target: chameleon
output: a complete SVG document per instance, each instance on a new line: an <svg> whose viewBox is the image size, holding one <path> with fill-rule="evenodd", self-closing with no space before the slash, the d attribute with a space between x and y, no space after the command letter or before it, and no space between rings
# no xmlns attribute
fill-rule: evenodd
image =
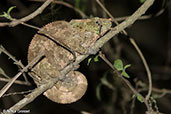
<svg viewBox="0 0 171 114"><path fill-rule="evenodd" d="M29 46L28 51L28 63L32 61L40 52L44 51L45 53L45 58L44 58L36 65L31 69L31 73L34 77L33 79L37 86L39 86L40 85L42 80L47 80L51 78L55 78L59 76L60 75L60 71L62 70L69 64L73 61L74 58L73 53L77 58L77 56L89 53L88 50L93 44L111 28L112 24L110 19L101 18L95 17L96 18L86 19L74 19L69 22L65 21L56 21L48 24L43 27L39 30L37 34L35 34ZM57 103L66 104L75 102L81 98L85 93L87 89L88 84L86 79L84 75L81 73L77 71L71 71L65 76L67 77L63 80L58 81L54 86L43 93L47 98Z"/></svg>

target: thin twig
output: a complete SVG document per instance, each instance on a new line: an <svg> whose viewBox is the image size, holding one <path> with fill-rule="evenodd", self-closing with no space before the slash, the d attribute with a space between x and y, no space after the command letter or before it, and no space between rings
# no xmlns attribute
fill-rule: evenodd
<svg viewBox="0 0 171 114"><path fill-rule="evenodd" d="M52 79L48 81L48 82L41 85L37 88L31 93L29 94L24 98L17 103L8 110L18 110L22 108L26 105L30 103L31 102L42 93L53 86L59 79L66 75L69 71L73 70L73 66L76 66L82 61L89 56L87 55L81 55L76 58L76 61L71 64L70 64L61 71L60 74L59 78ZM153 4L154 0L146 0L142 6L132 15L125 21L120 24L114 28L105 35L95 43L95 45L90 48L95 49L96 52L109 40L118 33L120 32L127 27L132 24L143 14L144 14L147 9Z"/></svg>
<svg viewBox="0 0 171 114"><path fill-rule="evenodd" d="M84 13L79 9L66 2L57 0L55 0L52 2L58 4L63 5L74 10L76 12L83 18L88 18L87 14L86 16L85 14L86 13ZM29 1L40 2L44 2L46 0L27 0Z"/></svg>
<svg viewBox="0 0 171 114"><path fill-rule="evenodd" d="M25 85L30 86L31 84L31 83L27 81L28 82L17 80L16 79L14 83L22 85ZM1 78L0 76L0 81L7 82L8 82L12 79L7 78L9 79L5 78Z"/></svg>
<svg viewBox="0 0 171 114"><path fill-rule="evenodd" d="M156 17L157 17L164 13L165 9L164 8L162 9L157 13L154 15L144 15L138 18L138 20L144 20L151 19L153 16L153 18ZM130 16L124 16L122 17L116 17L115 20L119 22L123 21L129 17Z"/></svg>
<svg viewBox="0 0 171 114"><path fill-rule="evenodd" d="M134 110L136 98L133 98L132 103L131 101L130 113L130 114L134 114Z"/></svg>
<svg viewBox="0 0 171 114"><path fill-rule="evenodd" d="M7 26L12 26L13 27L24 22L28 21L32 19L43 12L43 10L54 0L46 0L41 7L40 7L35 11L27 16L24 17L20 19L16 19L11 22L7 23L9 22L6 22L2 23L1 21L0 26L0 27Z"/></svg>
<svg viewBox="0 0 171 114"><path fill-rule="evenodd" d="M157 98L160 98L167 94L171 94L171 90L167 89L163 89L155 88L153 86L152 91L152 92L158 94L162 94L157 96L159 97ZM138 91L140 92L145 91L147 91L147 89L139 89Z"/></svg>
<svg viewBox="0 0 171 114"><path fill-rule="evenodd" d="M40 28L26 23L24 22L22 23L21 24L34 29L39 30L40 30Z"/></svg>
<svg viewBox="0 0 171 114"><path fill-rule="evenodd" d="M146 70L149 82L149 87L148 94L146 96L146 100L148 100L151 94L152 88L152 79L150 70L148 65L146 61L144 56L143 55L141 51L136 43L133 38L129 38L129 40L134 47L138 53L143 63ZM120 25L119 24L115 19L110 13L103 5L99 0L96 0L97 2L103 9L112 19L116 25ZM122 31L124 35L125 34L127 36L128 36L128 32L127 34L126 30L123 29Z"/></svg>
<svg viewBox="0 0 171 114"><path fill-rule="evenodd" d="M167 89L163 89L155 88L153 86L152 91L159 93L164 93L171 94L171 90Z"/></svg>
<svg viewBox="0 0 171 114"><path fill-rule="evenodd" d="M34 91L32 90L28 90L26 91L16 92L5 94L1 97L5 97L13 95L18 95L21 94L19 95L24 94L29 93Z"/></svg>
<svg viewBox="0 0 171 114"><path fill-rule="evenodd" d="M142 60L146 70L149 82L149 87L148 94L146 96L146 100L149 100L152 90L152 81L151 72L147 63L145 59L145 58L137 45L133 39L134 38L130 38L130 40L133 45L136 49L141 58L141 60Z"/></svg>
<svg viewBox="0 0 171 114"><path fill-rule="evenodd" d="M38 59L39 61L41 57L44 56L44 52L42 52L37 56L25 67L11 79L0 91L0 99L4 93L8 90L15 81L22 73L27 71L29 67L31 68L36 62L37 64Z"/></svg>
<svg viewBox="0 0 171 114"><path fill-rule="evenodd" d="M133 97L133 99L131 103L130 110L130 114L134 114L134 110L135 106L136 97ZM136 83L135 88L137 91L138 85L136 82L136 79L135 81L135 85ZM139 92L139 91L138 90L138 92Z"/></svg>
<svg viewBox="0 0 171 114"><path fill-rule="evenodd" d="M10 77L6 74L2 68L0 68L0 75L1 75L7 79L10 79Z"/></svg>

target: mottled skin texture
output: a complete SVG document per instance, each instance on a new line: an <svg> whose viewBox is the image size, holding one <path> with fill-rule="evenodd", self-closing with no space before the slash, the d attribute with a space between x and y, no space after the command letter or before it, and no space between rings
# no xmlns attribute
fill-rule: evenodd
<svg viewBox="0 0 171 114"><path fill-rule="evenodd" d="M87 48L94 44L98 38L111 28L111 20L107 19L95 18L91 18L93 19L89 19L71 20L70 22L62 21L58 21L50 23L43 27L38 33L44 33L44 32L51 36L51 38L47 37L46 35L36 34L32 40L29 47L28 54L28 62L29 62L41 52L44 51L45 53L45 58L38 63L32 70L32 75L38 80L34 80L38 87L42 80L47 80L50 78L54 78L59 76L60 74L59 70L60 71L68 65L74 58L73 54L77 56L80 54L86 54L87 52ZM54 86L50 89L45 92L44 91L44 95L53 101L59 103L63 103L63 104L75 102L83 96L87 88L87 81L83 74L77 71L71 71L66 75L66 79L62 81L60 81ZM71 51L65 48L63 47L68 47ZM60 45L58 44L62 44L62 46ZM72 50L73 53L71 53Z"/></svg>

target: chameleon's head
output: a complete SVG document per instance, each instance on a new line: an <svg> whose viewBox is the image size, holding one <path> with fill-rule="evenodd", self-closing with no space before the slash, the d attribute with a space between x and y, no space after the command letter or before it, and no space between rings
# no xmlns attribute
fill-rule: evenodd
<svg viewBox="0 0 171 114"><path fill-rule="evenodd" d="M111 29L112 25L112 20L111 19L103 18L96 17L94 18L93 18L96 24L96 26L100 26L101 28L100 27L101 31L100 29L101 34L103 34L110 29Z"/></svg>
<svg viewBox="0 0 171 114"><path fill-rule="evenodd" d="M103 34L107 31L112 27L112 24L111 19L102 18L96 17L88 19L87 19L71 20L70 23L72 26L73 27L79 30L80 31L85 32L90 31L88 32L93 32L99 34Z"/></svg>

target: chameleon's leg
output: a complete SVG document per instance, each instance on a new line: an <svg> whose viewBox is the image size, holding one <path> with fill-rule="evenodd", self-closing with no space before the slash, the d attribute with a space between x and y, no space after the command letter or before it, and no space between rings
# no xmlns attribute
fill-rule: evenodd
<svg viewBox="0 0 171 114"><path fill-rule="evenodd" d="M37 82L41 81L41 76L39 76L36 72L32 71L31 70L31 74L30 72L32 79L33 77L33 81L34 80Z"/></svg>

